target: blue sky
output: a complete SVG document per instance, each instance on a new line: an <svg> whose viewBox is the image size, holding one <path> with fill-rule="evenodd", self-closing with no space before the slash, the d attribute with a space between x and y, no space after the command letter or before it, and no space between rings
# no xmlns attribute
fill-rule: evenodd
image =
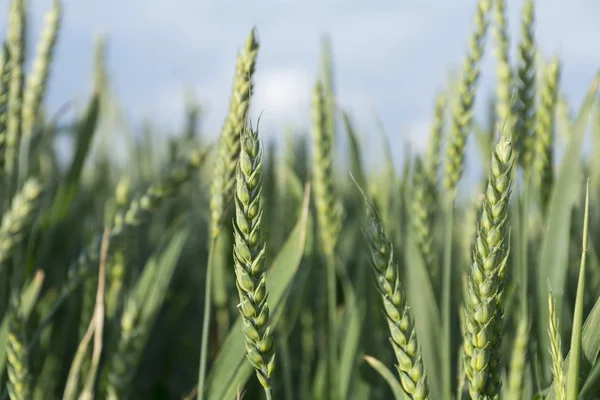
<svg viewBox="0 0 600 400"><path fill-rule="evenodd" d="M132 124L137 124L147 116L167 130L181 126L185 88L191 88L208 113L202 126L208 135L217 135L226 111L236 53L253 25L257 27L261 45L257 67L253 115L263 111L261 122L264 135L280 137L287 122L307 128L309 124L310 91L317 71L321 35L328 34L332 39L339 103L352 112L365 138L374 135L371 106L376 108L388 131L397 162L401 159L403 134L419 149L425 143L436 90L443 88L451 71L460 65L473 23L476 0L319 1L315 0L291 1L105 0L64 0L64 24L58 44L47 104L49 112L54 112L66 101L85 96L89 88L94 35L104 33L108 38L108 61L113 87ZM537 0L537 33L542 53L548 56L556 54L563 59L563 90L575 107L579 104L600 62L597 40L600 36L600 1ZM478 118L484 117L486 95L495 90L494 57L488 45L478 100ZM51 6L51 0L31 0L33 33L31 40L37 40L43 12ZM522 1L508 1L507 6L513 48L518 35ZM372 156L380 151L379 141L365 140L365 146Z"/></svg>

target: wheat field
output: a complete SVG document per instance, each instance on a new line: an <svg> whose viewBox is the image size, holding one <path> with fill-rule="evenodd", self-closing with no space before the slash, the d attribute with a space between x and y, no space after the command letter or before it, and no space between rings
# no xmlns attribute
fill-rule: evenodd
<svg viewBox="0 0 600 400"><path fill-rule="evenodd" d="M90 94L69 124L44 107L49 77L63 72L52 67L67 1L53 0L36 43L29 43L30 13L26 0L10 0L0 62L0 368L1 398L14 400L79 399L317 400L410 399L600 399L600 124L599 71L583 99L567 99L562 89L563 59L537 48L535 0L524 0L518 36L509 40L505 0L478 0L460 72L444 83L431 106L432 123L425 152L408 155L397 169L383 124L374 132L358 131L353 114L339 105L335 85L333 42L322 40L323 54L312 88L310 135L290 135L283 146L263 138L260 119L250 118L255 72L260 69L260 26L253 27L241 41L232 71L229 107L216 141L198 128L204 113L192 98L186 102L184 129L171 137L157 136L149 125L120 145L125 161L117 164L102 125L119 118L119 108L110 90L105 41L96 41ZM480 74L498 77L487 124L473 110L481 99ZM469 150L483 161L474 196L461 193ZM382 142L383 169L367 168L365 140ZM482 71L482 58L493 52L495 69ZM72 148L66 156L56 142L66 136L72 140ZM570 114L571 100L582 104ZM340 136L348 142L345 148L338 146Z"/></svg>

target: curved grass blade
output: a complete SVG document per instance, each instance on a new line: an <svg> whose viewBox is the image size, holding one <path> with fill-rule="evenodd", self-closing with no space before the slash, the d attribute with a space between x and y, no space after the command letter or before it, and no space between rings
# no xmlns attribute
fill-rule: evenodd
<svg viewBox="0 0 600 400"><path fill-rule="evenodd" d="M76 137L74 157L64 179L60 185L51 209L48 218L45 222L45 226L51 226L62 220L67 214L71 207L71 204L79 191L80 180L85 161L90 151L100 113L100 99L98 93L95 92L88 105L84 115L78 125L75 131Z"/></svg>
<svg viewBox="0 0 600 400"><path fill-rule="evenodd" d="M442 345L439 326L440 315L431 281L423 259L411 235L408 235L406 242L405 258L407 281L406 290L415 320L415 324L422 351L423 361L428 375L431 394L431 398L443 398L439 395L443 391L440 368L441 364L439 350Z"/></svg>
<svg viewBox="0 0 600 400"><path fill-rule="evenodd" d="M567 380L567 400L577 400L580 385L579 378L581 359L582 345L581 341L583 318L583 307L585 288L585 282L586 256L588 236L589 216L589 178L588 180L586 190L585 208L583 234L581 262L574 313L570 352L572 359L568 369Z"/></svg>
<svg viewBox="0 0 600 400"><path fill-rule="evenodd" d="M343 111L342 115L345 129L348 136L350 146L351 170L356 179L361 186L364 187L365 181L365 177L364 170L362 164L360 148L361 148L359 140L356 132L353 125L347 112Z"/></svg>
<svg viewBox="0 0 600 400"><path fill-rule="evenodd" d="M365 354L364 358L367 363L387 382L394 395L395 400L404 400L407 398L402 388L400 383L396 377L394 373L387 368L387 366L375 358Z"/></svg>

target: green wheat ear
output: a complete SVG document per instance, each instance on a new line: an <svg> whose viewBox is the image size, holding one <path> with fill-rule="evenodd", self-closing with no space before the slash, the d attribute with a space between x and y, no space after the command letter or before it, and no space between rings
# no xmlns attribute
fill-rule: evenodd
<svg viewBox="0 0 600 400"><path fill-rule="evenodd" d="M236 282L240 303L238 307L242 317L247 357L256 371L257 376L269 398L271 385L271 378L275 365L275 350L269 318L268 293L266 285L265 244L261 230L261 222L263 214L261 195L262 187L262 152L257 131L248 126L242 133L239 160L236 170L234 237L233 253Z"/></svg>
<svg viewBox="0 0 600 400"><path fill-rule="evenodd" d="M515 140L515 148L519 161L528 173L529 172L533 157L533 147L536 123L535 103L536 67L535 53L536 49L534 31L534 0L525 0L522 12L521 32L521 36L518 47L518 64L517 73L518 77L517 88L517 96L519 100L517 103L517 133L514 138Z"/></svg>
<svg viewBox="0 0 600 400"><path fill-rule="evenodd" d="M553 166L554 123L561 69L559 58L553 58L546 69L543 83L540 89L540 105L538 109L534 153L534 166L533 170L534 178L534 182L540 191L542 206L544 211L547 209L554 181Z"/></svg>
<svg viewBox="0 0 600 400"><path fill-rule="evenodd" d="M62 8L59 0L54 0L52 9L48 11L45 17L46 22L38 46L38 52L33 64L32 70L28 77L24 93L22 114L23 122L23 136L31 135L37 120L41 103L45 95L49 73L49 69L52 58L61 19Z"/></svg>
<svg viewBox="0 0 600 400"><path fill-rule="evenodd" d="M11 400L29 400L31 396L30 391L31 378L28 365L28 355L24 332L23 320L19 312L19 291L11 295L11 300L7 316L8 320L8 332L7 355L8 367L7 365L8 379L7 388Z"/></svg>
<svg viewBox="0 0 600 400"><path fill-rule="evenodd" d="M392 245L385 235L383 224L374 206L363 193L366 208L367 224L365 234L377 283L377 287L383 302L385 316L388 324L390 335L390 340L396 356L398 371L402 388L411 399L429 399L429 387L428 380L423 363L420 346L419 346L413 317L410 312L406 294L401 285L397 263Z"/></svg>
<svg viewBox="0 0 600 400"><path fill-rule="evenodd" d="M210 208L211 214L211 229L213 237L217 237L220 231L228 208L231 203L235 184L235 171L240 151L240 136L246 122L250 106L253 84L252 79L254 74L259 45L255 29L252 29L243 49L237 59L235 75L228 113L219 138L218 153L214 169L214 176L211 186Z"/></svg>
<svg viewBox="0 0 600 400"><path fill-rule="evenodd" d="M514 122L513 112L511 102L511 95L513 84L513 74L510 62L509 51L510 42L509 40L507 23L506 18L506 0L494 0L494 13L496 25L494 31L496 39L496 46L495 51L498 61L497 70L498 80L496 94L497 98L496 105L496 118L499 124L508 123L511 128Z"/></svg>
<svg viewBox="0 0 600 400"><path fill-rule="evenodd" d="M501 387L501 360L499 347L501 343L503 311L501 301L504 288L504 280L509 251L508 237L509 221L509 203L512 185L512 171L513 163L512 144L505 131L494 150L487 187L483 201L473 252L473 257L468 282L468 291L465 301L464 347L465 355L464 367L469 383L469 391L473 399L491 399L497 396Z"/></svg>
<svg viewBox="0 0 600 400"><path fill-rule="evenodd" d="M313 93L313 107L312 105L314 150L313 159L313 174L314 196L317 213L319 231L323 242L323 249L327 255L331 255L335 252L338 236L341 226L341 205L335 196L333 184L333 134L328 128L328 122L323 84L319 80L315 86Z"/></svg>
<svg viewBox="0 0 600 400"><path fill-rule="evenodd" d="M452 112L451 137L447 149L445 170L446 174L444 182L448 192L454 197L457 185L462 175L464 167L464 155L467 136L471 128L473 109L475 98L476 88L480 73L480 64L484 51L484 46L489 23L488 16L491 6L491 0L479 0L475 20L476 27L470 39L469 50L464 61L462 75L458 90L458 97L453 107Z"/></svg>
<svg viewBox="0 0 600 400"><path fill-rule="evenodd" d="M0 270L2 270L2 265L7 262L12 253L25 239L26 230L30 225L40 207L44 189L40 182L34 178L30 178L24 185L20 192L13 198L10 210L3 215L0 227Z"/></svg>
<svg viewBox="0 0 600 400"><path fill-rule="evenodd" d="M8 91L10 80L10 54L6 42L2 47L0 54L0 177L5 173L5 155L7 136Z"/></svg>

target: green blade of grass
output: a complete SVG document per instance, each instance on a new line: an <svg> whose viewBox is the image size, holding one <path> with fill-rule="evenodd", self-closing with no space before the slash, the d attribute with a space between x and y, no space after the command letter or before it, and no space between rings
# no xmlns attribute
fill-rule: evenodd
<svg viewBox="0 0 600 400"><path fill-rule="evenodd" d="M589 220L589 178L588 180L586 190L584 221L582 247L581 261L575 306L574 312L570 351L571 355L571 361L569 365L567 377L567 400L577 400L580 386L579 381L579 376L581 360L582 343L581 342L583 318L583 307L585 288L585 278L586 256L588 232Z"/></svg>
<svg viewBox="0 0 600 400"><path fill-rule="evenodd" d="M269 292L269 303L271 310L272 326L275 327L283 311L283 306L295 277L303 255L306 236L307 223L310 215L309 210L309 189L306 188L301 216L280 252L273 262L267 273ZM214 400L231 399L235 397L237 387L244 384L252 374L253 368L246 359L241 319L238 317L229 334L223 342L221 349L214 362L207 379L207 399Z"/></svg>
<svg viewBox="0 0 600 400"><path fill-rule="evenodd" d="M387 368L387 366L372 356L367 355L363 357L367 363L386 381L392 391L394 395L394 400L403 400L407 399L407 398L402 388L400 383L396 377L394 373Z"/></svg>
<svg viewBox="0 0 600 400"><path fill-rule="evenodd" d="M600 389L600 362L596 362L591 371L581 390L580 395L583 398L587 398L594 393L598 393Z"/></svg>
<svg viewBox="0 0 600 400"><path fill-rule="evenodd" d="M588 384L588 377L591 377L592 366L596 365L598 360L598 356L600 352L600 335L597 334L600 332L600 297L595 304L583 325L581 337L581 344L582 354L579 380L585 383L582 390L582 396L594 383ZM548 394L547 400L555 400L554 386L553 384ZM565 359L564 368L568 370L571 354L569 353Z"/></svg>
<svg viewBox="0 0 600 400"><path fill-rule="evenodd" d="M349 146L351 165L351 171L362 188L365 186L365 175L360 155L360 145L359 140L353 125L347 112L344 111L342 114L345 130L348 136L349 142Z"/></svg>
<svg viewBox="0 0 600 400"><path fill-rule="evenodd" d="M405 259L407 276L407 283L406 287L408 300L414 315L417 334L421 348L424 366L429 377L429 386L432 398L451 398L440 395L443 389L440 369L441 363L439 351L443 339L440 335L439 323L440 319L440 313L438 309L431 281L424 261L420 252L417 248L413 238L409 236L406 243Z"/></svg>
<svg viewBox="0 0 600 400"><path fill-rule="evenodd" d="M96 129L100 113L99 106L100 102L98 92L94 94L88 105L85 113L78 125L75 131L76 136L75 141L75 154L64 179L61 183L49 214L48 218L45 222L46 226L51 226L62 220L69 210L74 199L78 192L81 175L85 161L89 153Z"/></svg>

